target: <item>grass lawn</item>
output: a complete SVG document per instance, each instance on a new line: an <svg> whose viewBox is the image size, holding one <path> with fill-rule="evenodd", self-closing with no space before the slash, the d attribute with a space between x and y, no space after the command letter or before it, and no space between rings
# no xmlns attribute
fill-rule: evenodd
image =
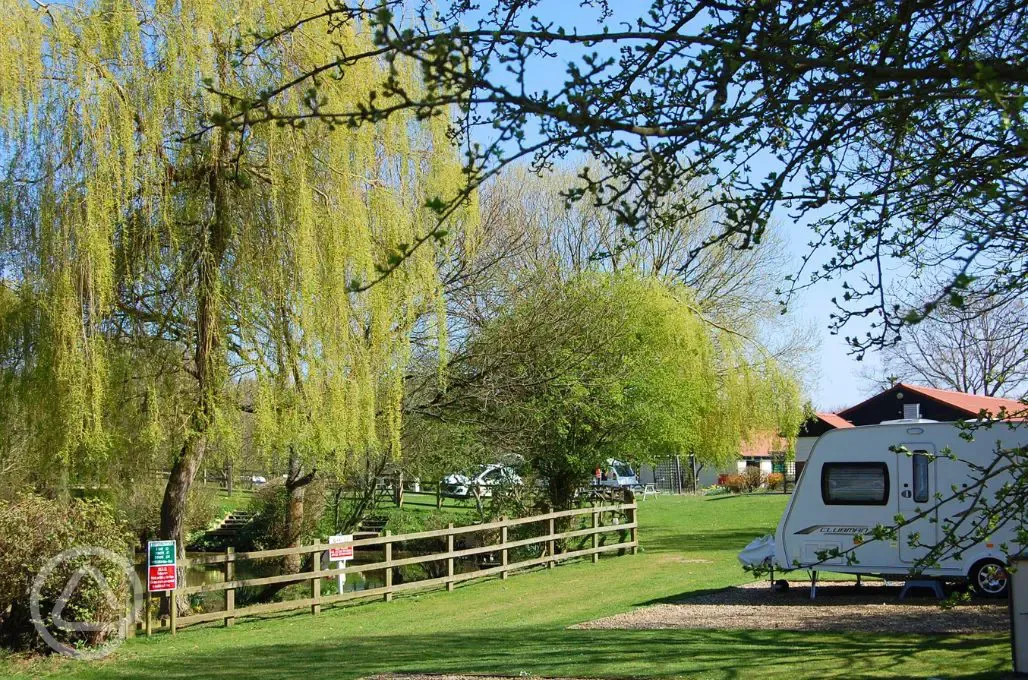
<svg viewBox="0 0 1028 680"><path fill-rule="evenodd" d="M221 517L237 510L247 510L254 495L252 492L236 491L230 495L226 490L219 490L217 494L219 513Z"/></svg>
<svg viewBox="0 0 1028 680"><path fill-rule="evenodd" d="M386 672L409 672L602 677L840 677L996 677L1010 669L1009 639L1005 636L936 636L696 630L652 631L568 630L566 626L679 596L747 581L734 556L754 536L771 530L784 506L784 496L768 496L649 499L640 506L642 554L604 559L597 565L581 563L459 586L452 594L441 591L397 598L392 604L379 602L328 609L316 618L304 613L238 621L234 628L187 629L174 638L166 635L128 641L113 657L98 663L51 659L30 663L0 662L0 675L94 678L351 678Z"/></svg>

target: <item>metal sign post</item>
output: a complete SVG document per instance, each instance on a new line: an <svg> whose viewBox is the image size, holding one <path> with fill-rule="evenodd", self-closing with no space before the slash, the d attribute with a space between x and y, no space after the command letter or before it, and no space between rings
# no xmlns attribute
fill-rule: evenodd
<svg viewBox="0 0 1028 680"><path fill-rule="evenodd" d="M334 535L329 537L329 560L332 562L341 563L344 569L348 560L353 558L353 545L352 547L353 535ZM340 574L337 576L338 592L341 594L344 588L346 574Z"/></svg>

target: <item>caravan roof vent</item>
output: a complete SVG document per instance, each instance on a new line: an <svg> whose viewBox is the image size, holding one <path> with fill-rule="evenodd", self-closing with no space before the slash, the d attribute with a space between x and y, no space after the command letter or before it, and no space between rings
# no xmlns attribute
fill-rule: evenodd
<svg viewBox="0 0 1028 680"><path fill-rule="evenodd" d="M903 404L903 420L920 420L920 404L916 403L912 404Z"/></svg>

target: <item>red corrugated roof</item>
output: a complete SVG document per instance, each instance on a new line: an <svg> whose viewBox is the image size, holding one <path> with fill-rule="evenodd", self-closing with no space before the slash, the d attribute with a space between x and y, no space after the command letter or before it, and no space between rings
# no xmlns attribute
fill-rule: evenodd
<svg viewBox="0 0 1028 680"><path fill-rule="evenodd" d="M825 413L819 412L815 414L821 420L837 429L854 427L853 424L846 420L840 415L833 413Z"/></svg>
<svg viewBox="0 0 1028 680"><path fill-rule="evenodd" d="M902 389L921 394L964 411L970 416L976 416L983 410L987 411L994 415L998 414L1002 408L1009 414L1020 414L1026 409L1026 405L1016 400L963 393L963 392L926 387L904 383L897 385Z"/></svg>

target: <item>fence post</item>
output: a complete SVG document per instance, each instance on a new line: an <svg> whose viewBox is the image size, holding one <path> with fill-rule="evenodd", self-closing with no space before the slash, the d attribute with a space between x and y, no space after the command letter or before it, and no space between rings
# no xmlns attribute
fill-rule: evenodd
<svg viewBox="0 0 1028 680"><path fill-rule="evenodd" d="M225 575L226 583L235 579L235 548L230 546L225 549ZM234 616L231 615L235 608L235 587L226 590L226 616L224 620L224 626L229 627L234 626Z"/></svg>
<svg viewBox="0 0 1028 680"><path fill-rule="evenodd" d="M633 525L630 531L630 535L632 554L638 554L639 549L638 546L638 527ZM631 507L627 510L629 523L635 525L637 520L637 511L635 507ZM634 497L633 499L633 506L634 504Z"/></svg>
<svg viewBox="0 0 1028 680"><path fill-rule="evenodd" d="M145 593L145 633L147 637L152 637L152 611L151 594L148 589Z"/></svg>
<svg viewBox="0 0 1028 680"><path fill-rule="evenodd" d="M599 512L594 511L592 514L592 527L594 531L592 535L592 547L594 551L598 550L599 544L599 534L597 530L599 526ZM595 551L592 556L592 561L594 564L599 562L599 553Z"/></svg>
<svg viewBox="0 0 1028 680"><path fill-rule="evenodd" d="M501 545L506 546L508 539L508 527L506 523L509 519L504 515L500 520L505 523L501 528ZM508 549L504 546L501 551L501 567L507 567L508 563ZM504 568L501 572L501 580L506 580L508 577L508 571Z"/></svg>
<svg viewBox="0 0 1028 680"><path fill-rule="evenodd" d="M449 533L447 536L447 552L452 556L448 558L447 563L447 567L448 579L446 585L448 591L452 591L454 587L453 579L454 573L454 561L452 554L454 550L454 540L453 533ZM452 531L454 527L454 523L448 523L448 530Z"/></svg>
<svg viewBox="0 0 1028 680"><path fill-rule="evenodd" d="M442 480L439 480L436 484L436 504L437 510L442 509Z"/></svg>
<svg viewBox="0 0 1028 680"><path fill-rule="evenodd" d="M320 599L321 581L321 576L314 576L311 580L311 594L313 602L311 609L311 614L317 616L321 611ZM317 574L321 569L321 550L312 553L312 572ZM312 541L314 546L320 545L320 539L316 538Z"/></svg>
<svg viewBox="0 0 1028 680"><path fill-rule="evenodd" d="M548 552L551 558L551 560L547 563L547 567L551 569L555 566L555 541L552 537L556 532L555 527L555 519L551 517L548 521L548 532L551 537L548 541ZM553 512L552 507L549 512Z"/></svg>
<svg viewBox="0 0 1028 680"><path fill-rule="evenodd" d="M385 573L385 585L386 591L384 597L384 602L390 602L392 599L393 569L391 564L392 558L392 543L390 539L385 544L385 551L384 560L386 564ZM391 530L385 529L385 537L388 539L391 535Z"/></svg>
<svg viewBox="0 0 1028 680"><path fill-rule="evenodd" d="M170 610L170 624L171 634L174 636L177 632L177 591L172 589L169 593L170 605L169 612Z"/></svg>

